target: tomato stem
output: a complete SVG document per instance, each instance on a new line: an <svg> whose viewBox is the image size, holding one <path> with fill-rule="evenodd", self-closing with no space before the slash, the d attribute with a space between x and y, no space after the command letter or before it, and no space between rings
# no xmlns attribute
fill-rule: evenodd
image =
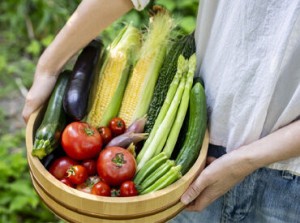
<svg viewBox="0 0 300 223"><path fill-rule="evenodd" d="M89 136L90 136L94 135L94 131L90 128L86 127L88 128L84 128L85 133Z"/></svg>
<svg viewBox="0 0 300 223"><path fill-rule="evenodd" d="M123 122L120 120L117 121L117 126L119 127L123 127Z"/></svg>
<svg viewBox="0 0 300 223"><path fill-rule="evenodd" d="M75 171L74 166L70 166L70 167L67 171L67 177L69 177L75 175Z"/></svg>
<svg viewBox="0 0 300 223"><path fill-rule="evenodd" d="M120 190L116 189L112 189L111 192L111 197L119 197L120 195Z"/></svg>
<svg viewBox="0 0 300 223"><path fill-rule="evenodd" d="M126 163L126 160L124 158L124 154L122 153L116 153L115 157L112 159L112 162L116 164L117 167L122 167L122 165Z"/></svg>

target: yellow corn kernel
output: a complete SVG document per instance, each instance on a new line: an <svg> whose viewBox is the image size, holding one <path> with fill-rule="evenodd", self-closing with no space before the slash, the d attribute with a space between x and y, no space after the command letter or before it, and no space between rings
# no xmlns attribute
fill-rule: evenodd
<svg viewBox="0 0 300 223"><path fill-rule="evenodd" d="M122 76L117 74L122 74L123 69L125 69L127 60L124 58L118 57L112 57L108 60L107 64L101 73L99 83L96 87L96 94L93 98L94 100L90 112L89 111L87 122L95 127L100 126L101 120L105 111L109 104L118 86Z"/></svg>
<svg viewBox="0 0 300 223"><path fill-rule="evenodd" d="M130 25L120 32L121 33L111 45L108 49L104 64L102 66L100 73L95 82L91 93L89 110L87 118L87 122L94 127L106 126L110 120L118 114L128 78L130 69L134 61L133 52L138 51L141 36L137 29Z"/></svg>
<svg viewBox="0 0 300 223"><path fill-rule="evenodd" d="M149 30L146 34L146 37L141 49L141 54L134 68L131 76L127 85L120 110L119 115L125 122L128 125L138 118L144 116L147 112L153 93L160 69L166 54L167 44L169 43L170 33L174 26L173 21L169 14L165 11L160 11L151 18L150 23Z"/></svg>
<svg viewBox="0 0 300 223"><path fill-rule="evenodd" d="M141 117L147 112L147 108L142 110L141 114L136 114L138 109L134 109L141 105L143 99L144 98L140 95L148 93L144 91L149 90L148 88L147 90L147 83L149 82L149 78L154 78L156 77L151 77L151 75L145 75L148 73L147 70L148 69L155 58L155 57L150 55L147 57L142 58L144 59L139 60L134 69L131 77L127 85L123 99L119 115L128 125L133 122L135 118Z"/></svg>

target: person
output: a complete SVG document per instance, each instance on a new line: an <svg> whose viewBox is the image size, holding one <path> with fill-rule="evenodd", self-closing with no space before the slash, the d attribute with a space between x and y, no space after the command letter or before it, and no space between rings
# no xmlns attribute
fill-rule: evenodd
<svg viewBox="0 0 300 223"><path fill-rule="evenodd" d="M198 65L197 75L202 77L206 93L209 121L208 126L210 137L208 164L182 196L181 200L188 207L183 211L170 222L276 222L300 222L300 70L300 0L289 0L273 1L253 0L249 1L241 0L230 1L220 0L200 0L195 35ZM83 0L79 6L51 44L41 56L37 64L33 85L29 91L23 111L23 116L26 122L31 113L44 103L53 88L59 72L68 59L85 45L107 26L119 17L134 7L141 11L150 0L123 0L117 1L91 0Z"/></svg>

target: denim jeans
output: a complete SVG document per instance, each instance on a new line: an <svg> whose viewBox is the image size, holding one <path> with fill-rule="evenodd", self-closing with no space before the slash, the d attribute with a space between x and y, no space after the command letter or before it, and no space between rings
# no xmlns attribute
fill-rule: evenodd
<svg viewBox="0 0 300 223"><path fill-rule="evenodd" d="M191 212L183 211L169 222L172 223L233 223L237 222L250 223L300 223L300 176L294 175L288 171L276 170L268 168L261 168L250 175L220 198L213 203L201 212Z"/></svg>

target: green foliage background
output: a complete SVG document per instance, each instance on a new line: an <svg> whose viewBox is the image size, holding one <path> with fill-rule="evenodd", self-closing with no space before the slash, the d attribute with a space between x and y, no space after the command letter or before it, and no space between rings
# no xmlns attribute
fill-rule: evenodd
<svg viewBox="0 0 300 223"><path fill-rule="evenodd" d="M79 0L68 1L64 0L9 0L11 1L0 1L0 102L6 100L15 100L9 97L22 86L29 89L32 83L35 65L39 57L43 51L51 42L57 33L62 27L81 1ZM25 136L25 127L20 129L12 129L5 111L6 108L0 107L0 222L5 223L17 223L21 222L25 223L38 222L62 222L58 218L53 215L44 205L36 194L31 183L26 159ZM159 4L164 6L171 11L176 19L182 33L185 34L192 32L195 27L195 21L197 12L198 0L158 0L151 3L149 7L154 4ZM124 23L130 22L139 27L145 27L148 19L147 10L140 12L132 10L101 33L102 38L106 44L110 42Z"/></svg>

